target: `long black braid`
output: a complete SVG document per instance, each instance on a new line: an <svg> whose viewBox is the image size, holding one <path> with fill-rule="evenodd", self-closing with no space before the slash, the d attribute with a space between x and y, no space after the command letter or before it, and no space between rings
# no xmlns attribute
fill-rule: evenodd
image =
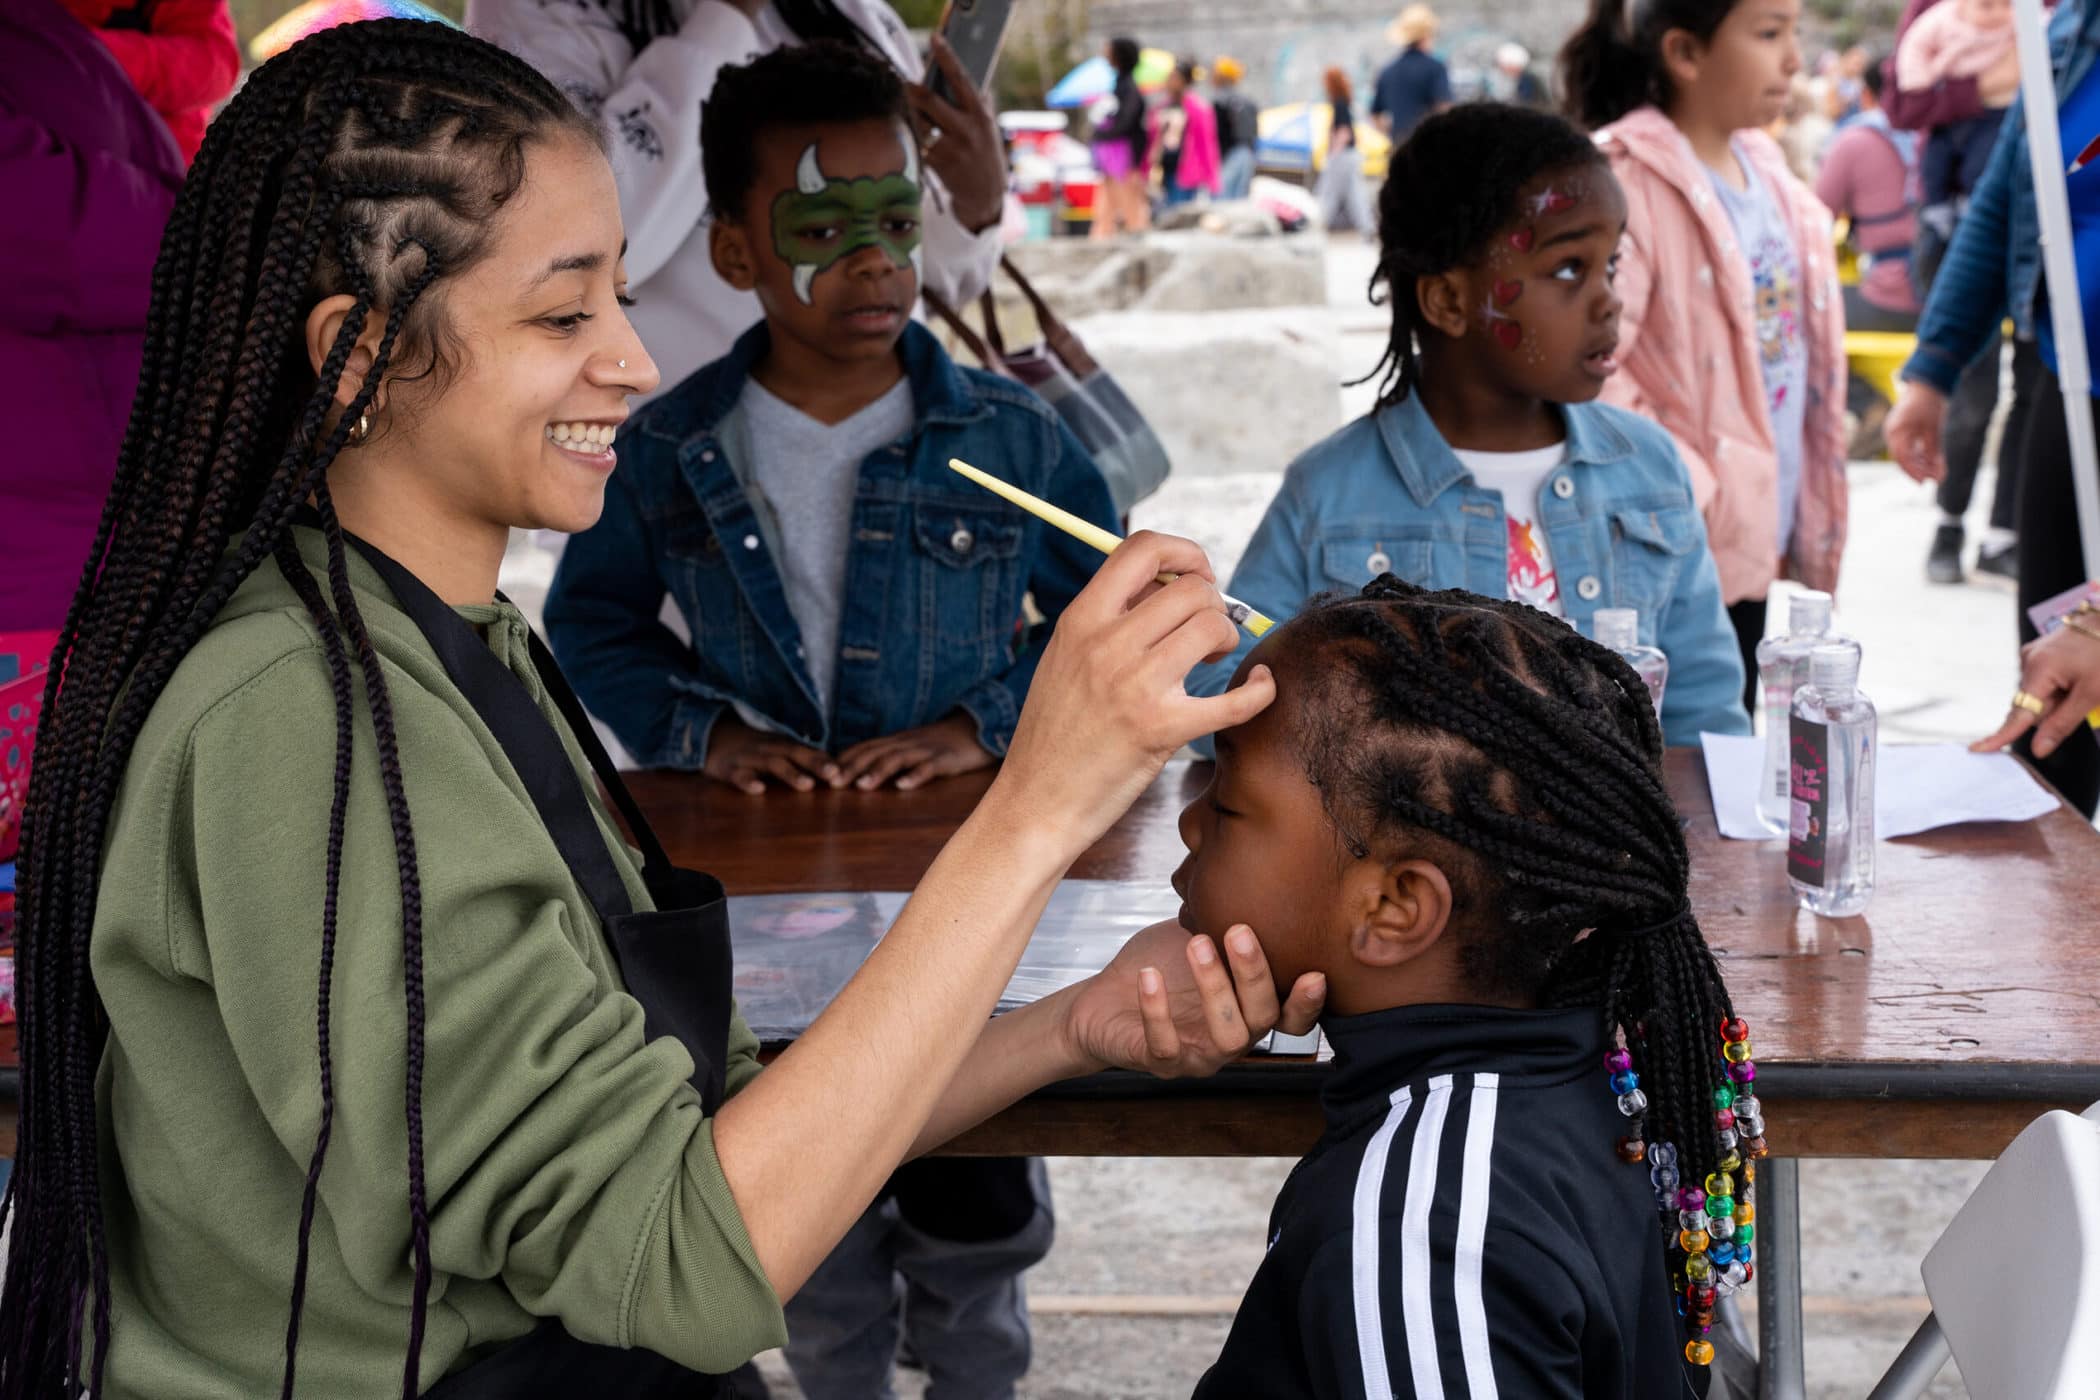
<svg viewBox="0 0 2100 1400"><path fill-rule="evenodd" d="M139 386L104 512L54 654L22 837L18 915L21 1099L16 1163L0 1214L13 1228L0 1304L0 1398L100 1393L113 1322L100 1189L95 1079L108 1029L88 962L103 847L116 794L142 724L174 671L245 578L273 560L303 603L320 637L336 710L336 755L320 938L317 1007L321 1111L292 1261L283 1394L291 1395L317 1189L333 1123L330 993L357 683L372 723L400 874L407 1033L404 1076L413 1301L402 1392L416 1395L431 1271L421 1112L424 1025L421 906L414 837L383 674L351 589L325 473L342 449L364 438L381 383L434 378L446 367L438 285L475 264L495 215L522 183L527 145L563 131L593 142L597 132L541 75L499 49L442 26L402 21L347 25L307 39L257 71L212 125L170 216L154 271ZM304 350L308 311L336 294L354 299L317 375ZM328 545L327 595L305 566L290 533L296 511L316 504ZM351 353L374 315L383 326L368 373L345 409L335 403Z"/></svg>
<svg viewBox="0 0 2100 1400"><path fill-rule="evenodd" d="M1304 763L1336 825L1357 855L1397 838L1433 853L1452 875L1462 972L1484 997L1562 1007L1596 1006L1640 1064L1649 1141L1677 1143L1685 1181L1702 1182L1720 1160L1711 1098L1725 1081L1718 1032L1734 1015L1729 995L1689 905L1690 856L1660 771L1662 732L1644 684L1620 657L1561 622L1520 604L1457 591L1427 592L1386 575L1355 595L1318 599L1282 633L1310 687L1299 741Z"/></svg>
<svg viewBox="0 0 2100 1400"><path fill-rule="evenodd" d="M1422 317L1417 296L1418 279L1476 263L1488 255L1493 237L1518 219L1520 193L1540 176L1561 171L1608 170L1608 162L1592 140L1559 116L1509 104L1477 101L1428 117L1392 155L1389 174L1379 196L1379 260L1371 280L1371 300L1389 304L1393 326L1384 357L1359 383L1380 380L1379 408L1403 401L1420 380L1419 339L1435 332Z"/></svg>

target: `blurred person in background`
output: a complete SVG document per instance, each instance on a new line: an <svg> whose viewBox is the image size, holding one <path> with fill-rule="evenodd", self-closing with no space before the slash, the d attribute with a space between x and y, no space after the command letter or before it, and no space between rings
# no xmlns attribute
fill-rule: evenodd
<svg viewBox="0 0 2100 1400"><path fill-rule="evenodd" d="M1520 44L1508 41L1496 49L1494 68L1487 79L1487 96L1492 100L1523 106L1543 109L1549 105L1549 98L1544 85L1531 70L1532 55Z"/></svg>
<svg viewBox="0 0 2100 1400"><path fill-rule="evenodd" d="M1142 50L1135 39L1120 35L1109 40L1103 52L1115 71L1112 113L1095 126L1092 149L1093 159L1102 176L1090 236L1101 240L1125 232L1141 231L1150 227L1149 200L1146 189L1147 118L1145 102L1134 75Z"/></svg>
<svg viewBox="0 0 2100 1400"><path fill-rule="evenodd" d="M1347 75L1338 67L1328 67L1322 78L1332 115L1325 158L1315 188L1323 223L1330 231L1345 227L1356 231L1368 242L1377 238L1377 217L1362 174L1362 154L1356 139L1350 84Z"/></svg>
<svg viewBox="0 0 2100 1400"><path fill-rule="evenodd" d="M65 0L66 6L111 51L144 101L167 123L186 165L194 158L213 109L232 92L240 72L240 57L229 0Z"/></svg>
<svg viewBox="0 0 2100 1400"><path fill-rule="evenodd" d="M0 456L0 634L59 628L81 576L114 471L139 374L152 270L161 234L186 167L166 122L153 111L101 37L56 0L11 0L0 8L0 190L0 265L11 273L0 284L0 411L13 423L36 426L31 440Z"/></svg>
<svg viewBox="0 0 2100 1400"><path fill-rule="evenodd" d="M1387 37L1402 50L1379 74L1375 84L1371 113L1382 131L1398 146L1423 118L1452 105L1453 97L1447 66L1430 52L1440 24L1432 8L1419 2L1404 9L1387 30Z"/></svg>
<svg viewBox="0 0 2100 1400"><path fill-rule="evenodd" d="M1219 197L1227 201L1246 198L1257 166L1259 112L1252 100L1238 87L1245 74L1244 65L1230 56L1219 56L1215 62L1212 75L1213 101L1221 159Z"/></svg>
<svg viewBox="0 0 2100 1400"><path fill-rule="evenodd" d="M1220 144L1216 116L1208 101L1195 89L1196 74L1193 62L1178 60L1166 80L1162 100L1148 115L1148 165L1150 181L1163 204L1169 207L1217 195L1220 181Z"/></svg>

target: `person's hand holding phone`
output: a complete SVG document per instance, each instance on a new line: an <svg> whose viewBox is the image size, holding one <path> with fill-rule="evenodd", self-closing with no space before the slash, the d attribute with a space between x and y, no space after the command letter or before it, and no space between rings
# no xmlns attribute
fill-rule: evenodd
<svg viewBox="0 0 2100 1400"><path fill-rule="evenodd" d="M975 83L968 76L947 41L937 33L932 40L932 61L943 79L945 95L924 84L910 85L907 95L922 144L924 163L938 176L952 202L955 218L965 229L976 233L1001 221L1008 177L1003 144L993 111Z"/></svg>

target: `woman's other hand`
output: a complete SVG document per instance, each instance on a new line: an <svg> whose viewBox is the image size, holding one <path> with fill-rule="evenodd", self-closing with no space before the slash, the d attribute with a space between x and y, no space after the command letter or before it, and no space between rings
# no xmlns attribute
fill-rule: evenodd
<svg viewBox="0 0 2100 1400"><path fill-rule="evenodd" d="M1227 932L1223 953L1209 937L1190 935L1172 920L1150 926L1132 937L1104 970L1072 989L1061 1024L1076 1058L1089 1064L1142 1070L1164 1078L1206 1076L1240 1055L1273 1028L1300 1035L1315 1026L1326 996L1325 978L1316 972L1303 975L1280 1006L1269 965L1253 932L1242 924Z"/></svg>
<svg viewBox="0 0 2100 1400"><path fill-rule="evenodd" d="M1883 434L1893 457L1902 470L1918 482L1939 481L1947 474L1942 442L1948 400L1935 389L1916 380L1902 380L1895 403L1883 423Z"/></svg>

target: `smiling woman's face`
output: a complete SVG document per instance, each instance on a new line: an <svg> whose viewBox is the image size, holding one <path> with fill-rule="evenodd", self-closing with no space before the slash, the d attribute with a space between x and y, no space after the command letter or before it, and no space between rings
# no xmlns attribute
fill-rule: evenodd
<svg viewBox="0 0 2100 1400"><path fill-rule="evenodd" d="M485 253L466 272L439 283L438 322L446 371L441 375L389 381L373 445L339 457L335 473L386 468L413 474L423 492L460 516L512 527L581 531L597 521L613 465L612 432L626 416L628 395L653 390L660 376L625 315L624 240L616 190L606 158L586 141L566 134L528 146L523 183L496 218Z"/></svg>

